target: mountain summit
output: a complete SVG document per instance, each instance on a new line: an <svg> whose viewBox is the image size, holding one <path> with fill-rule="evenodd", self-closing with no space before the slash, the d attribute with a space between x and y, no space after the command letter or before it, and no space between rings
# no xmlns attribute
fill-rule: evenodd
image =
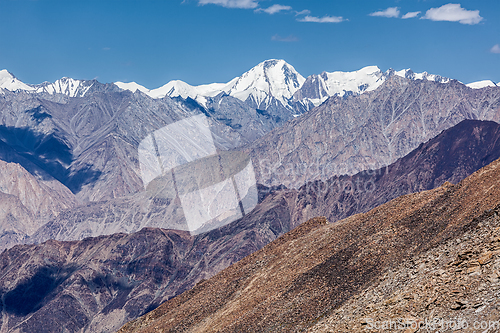
<svg viewBox="0 0 500 333"><path fill-rule="evenodd" d="M5 89L12 91L19 90L31 90L30 86L20 81L12 74L6 70L4 69L5 70L0 70L0 93L2 92L2 88Z"/></svg>
<svg viewBox="0 0 500 333"><path fill-rule="evenodd" d="M72 97L83 97L96 81L92 80L88 81L84 80L77 80L65 77L58 80L53 83L47 82L35 85L27 84L20 81L12 74L6 70L0 70L0 94L3 93L1 89L5 89L9 91L25 91L33 93L62 94Z"/></svg>
<svg viewBox="0 0 500 333"><path fill-rule="evenodd" d="M290 65L283 60L272 59L262 62L238 78L233 80L226 86L226 90L229 95L244 101L251 99L255 104L259 108L265 109L271 102L272 98L276 99L286 106L293 95L305 82L305 78L301 75Z"/></svg>
<svg viewBox="0 0 500 333"><path fill-rule="evenodd" d="M250 100L257 108L266 109L271 103L273 98L281 102L283 106L289 106L289 102L294 93L304 84L305 78L301 75L290 65L283 60L272 59L264 61L243 74L226 83L216 83L196 86L192 86L180 80L174 80L157 89L150 90L133 82L131 83L116 82L115 85L122 89L134 91L138 90L154 98L173 97L191 98L205 106L207 97L214 97L222 93L237 98L242 101Z"/></svg>

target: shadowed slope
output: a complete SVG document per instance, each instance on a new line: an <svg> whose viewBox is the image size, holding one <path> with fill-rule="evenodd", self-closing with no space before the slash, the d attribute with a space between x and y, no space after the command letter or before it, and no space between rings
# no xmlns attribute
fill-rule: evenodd
<svg viewBox="0 0 500 333"><path fill-rule="evenodd" d="M331 223L351 215L367 211L402 195L432 189L441 185L446 181L455 184L477 170L500 158L500 125L490 121L464 120L453 127L444 131L386 168L364 171L352 176L333 177L324 182L318 181L309 183L301 187L297 196L297 211L301 213L299 223L315 216L326 216Z"/></svg>

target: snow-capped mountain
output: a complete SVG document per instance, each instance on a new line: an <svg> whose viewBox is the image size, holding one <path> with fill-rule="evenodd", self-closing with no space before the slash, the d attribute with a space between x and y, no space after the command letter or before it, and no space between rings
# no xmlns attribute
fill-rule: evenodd
<svg viewBox="0 0 500 333"><path fill-rule="evenodd" d="M37 93L60 94L64 94L70 97L83 97L93 85L95 81L76 80L71 78L63 78L58 80L53 83L46 82L38 85L33 86Z"/></svg>
<svg viewBox="0 0 500 333"><path fill-rule="evenodd" d="M124 90L132 91L130 92L140 91L146 94L149 94L150 90L141 85L140 85L135 82L128 82L130 83L120 82L118 81L113 83L121 89Z"/></svg>
<svg viewBox="0 0 500 333"><path fill-rule="evenodd" d="M23 90L35 90L32 87L20 81L13 75L9 72L6 70L0 70L0 93L2 88L10 91Z"/></svg>
<svg viewBox="0 0 500 333"><path fill-rule="evenodd" d="M411 69L405 69L398 71L394 71L393 69L389 69L385 74L386 74L386 76L396 75L405 78L413 80L422 80L433 81L441 83L447 83L451 80L448 78L433 74L430 74L426 72L418 73L413 72Z"/></svg>
<svg viewBox="0 0 500 333"><path fill-rule="evenodd" d="M347 93L359 94L368 91L374 90L384 82L384 73L376 66L369 66L353 72L343 72L339 71L333 72L324 72L319 75L314 74L308 77L302 87L294 96L294 100L305 104L309 102L316 106L324 102L325 100L334 95L343 96Z"/></svg>
<svg viewBox="0 0 500 333"><path fill-rule="evenodd" d="M290 65L283 60L272 59L262 62L239 77L237 77L227 83L216 83L196 86L192 86L180 80L174 80L169 82L163 86L156 89L150 90L133 82L131 83L116 82L115 85L122 89L133 91L139 90L153 98L174 97L190 98L194 99L205 106L207 97L214 97L221 93L237 98L242 101L250 100L259 108L266 109L274 98L283 104L283 106L288 106L292 96L305 82L305 78L301 75Z"/></svg>
<svg viewBox="0 0 500 333"><path fill-rule="evenodd" d="M138 90L153 98L174 97L180 97L184 99L191 98L195 100L202 105L206 107L207 97L213 97L224 91L224 87L229 84L219 83L208 84L206 85L192 86L180 80L173 80L158 88L150 90L134 82L127 83L121 82L113 83L121 89L134 92Z"/></svg>
<svg viewBox="0 0 500 333"><path fill-rule="evenodd" d="M490 80L483 80L481 81L473 82L466 85L466 86L471 88L474 89L481 89L487 87L495 87L499 86L492 81Z"/></svg>
<svg viewBox="0 0 500 333"><path fill-rule="evenodd" d="M95 82L95 81L76 80L71 78L63 78L58 80L53 83L46 82L36 85L26 84L17 79L16 77L6 70L0 70L0 93L2 89L8 90L13 92L18 91L23 91L35 93L62 94L64 94L70 97L83 97Z"/></svg>
<svg viewBox="0 0 500 333"><path fill-rule="evenodd" d="M293 95L305 83L305 78L296 71L293 66L289 65L283 60L277 60L273 59L262 62L238 78L234 79L225 86L224 91L230 95L243 101L250 99L260 108L265 109L270 105L272 97L281 102L285 106L287 106Z"/></svg>
<svg viewBox="0 0 500 333"><path fill-rule="evenodd" d="M451 79L425 72L421 73L414 73L410 68L397 71L390 69L385 72L381 71L377 66L368 66L356 71L348 72L337 71L333 72L324 72L318 75L314 74L306 79L291 66L283 60L271 59L262 62L243 74L227 83L218 83L196 86L192 86L182 81L174 80L159 88L150 90L133 82L129 83L118 82L114 83L121 89L133 91L139 90L153 98L173 97L192 98L205 107L208 98L212 98L221 93L234 97L244 102L248 102L256 108L266 110L274 101L278 101L281 106L291 110L296 109L308 110L323 103L328 98L336 95L341 96L348 94L359 94L377 89L385 80L394 75L414 80L425 80L446 83ZM297 104L302 106L297 108Z"/></svg>
<svg viewBox="0 0 500 333"><path fill-rule="evenodd" d="M149 89L134 82L115 82L114 85L123 90L139 91L153 98L173 97L190 98L195 100L201 105L206 107L210 104L210 100L221 94L236 98L257 109L266 110L273 106L293 110L292 114L301 113L321 104L330 97L335 96L356 95L365 92L375 90L389 78L394 75L413 80L424 80L442 83L448 83L451 79L426 72L416 73L409 69L397 70L391 69L384 72L376 66L368 66L356 71L348 72L337 71L311 75L305 78L290 65L283 60L271 59L262 62L248 71L226 83L216 83L194 86L179 80L174 80L156 89ZM46 82L36 85L23 83L6 70L0 70L0 94L3 89L11 91L24 91L36 93L63 94L72 97L83 97L97 81L77 80L65 77L52 83ZM469 88L478 89L486 87L497 87L491 79L467 84Z"/></svg>
<svg viewBox="0 0 500 333"><path fill-rule="evenodd" d="M416 73L409 69L405 69L398 71L390 69L383 73L377 66L368 66L359 70L350 72L343 72L339 71L333 72L324 72L319 75L312 75L307 78L304 84L294 97L294 101L298 102L304 105L308 108L322 104L325 100L332 96L343 96L347 94L359 94L376 89L391 76L395 75L413 80L425 80L446 83L450 81L450 79L425 72L421 73Z"/></svg>

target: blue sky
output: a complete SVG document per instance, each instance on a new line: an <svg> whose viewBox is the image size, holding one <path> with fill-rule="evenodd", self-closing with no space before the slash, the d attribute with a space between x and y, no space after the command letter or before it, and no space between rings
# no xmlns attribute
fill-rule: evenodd
<svg viewBox="0 0 500 333"><path fill-rule="evenodd" d="M0 69L7 69L25 83L40 83L44 81L54 81L64 76L82 79L97 79L101 82L134 81L149 88L156 88L173 79L179 79L194 85L215 82L227 82L264 60L274 58L284 59L305 76L336 70L351 71L370 65L378 65L382 70L410 68L454 78L466 83L486 79L500 82L500 0L463 0L455 2L434 0L219 0L0 0Z"/></svg>

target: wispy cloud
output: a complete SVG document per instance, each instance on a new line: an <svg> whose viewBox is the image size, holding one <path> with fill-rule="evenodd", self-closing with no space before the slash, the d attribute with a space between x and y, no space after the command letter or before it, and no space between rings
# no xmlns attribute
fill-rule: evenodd
<svg viewBox="0 0 500 333"><path fill-rule="evenodd" d="M259 5L258 1L254 0L198 0L198 4L201 5L213 4L228 8L233 8L252 9L256 8Z"/></svg>
<svg viewBox="0 0 500 333"><path fill-rule="evenodd" d="M500 45L498 44L497 44L493 46L490 50L491 54L492 53L500 54Z"/></svg>
<svg viewBox="0 0 500 333"><path fill-rule="evenodd" d="M391 18L395 18L399 17L400 11L398 7L390 7L382 11L379 11L368 14L371 16L375 16Z"/></svg>
<svg viewBox="0 0 500 333"><path fill-rule="evenodd" d="M255 11L258 12L265 12L272 15L281 11L288 11L292 10L292 7L290 6L275 4L265 9L261 8L256 9Z"/></svg>
<svg viewBox="0 0 500 333"><path fill-rule="evenodd" d="M290 35L286 37L281 37L281 36L277 34L273 36L272 35L271 40L275 41L284 42L295 42L299 41L298 37L294 36L295 35Z"/></svg>
<svg viewBox="0 0 500 333"><path fill-rule="evenodd" d="M346 20L342 17L338 16L332 16L316 17L308 15L300 19L297 20L300 22L306 22L325 23L339 23L344 21Z"/></svg>
<svg viewBox="0 0 500 333"><path fill-rule="evenodd" d="M272 15L284 11L292 11L292 7L287 5L275 4L267 8L260 8L258 3L264 0L197 0L199 5L203 5L212 4L221 6L227 8L233 8L254 9L254 12L264 12ZM339 23L347 20L340 16L327 16L319 17L308 15L312 12L307 9L299 11L295 11L296 16L304 16L296 20L302 22L329 23ZM271 39L279 41L295 41L296 37L290 38L290 36L284 38L276 35Z"/></svg>
<svg viewBox="0 0 500 333"><path fill-rule="evenodd" d="M467 24L472 25L477 24L484 19L479 15L479 10L467 10L462 8L460 4L452 4L450 3L437 8L432 8L427 11L423 19L427 19L435 21L445 21L458 22L462 24Z"/></svg>
<svg viewBox="0 0 500 333"><path fill-rule="evenodd" d="M296 16L303 15L308 15L312 12L310 10L306 9L305 9L301 11L296 11L295 14L296 12Z"/></svg>
<svg viewBox="0 0 500 333"><path fill-rule="evenodd" d="M417 11L415 12L409 12L402 16L402 19L406 19L413 18L417 17L421 12L422 11Z"/></svg>

